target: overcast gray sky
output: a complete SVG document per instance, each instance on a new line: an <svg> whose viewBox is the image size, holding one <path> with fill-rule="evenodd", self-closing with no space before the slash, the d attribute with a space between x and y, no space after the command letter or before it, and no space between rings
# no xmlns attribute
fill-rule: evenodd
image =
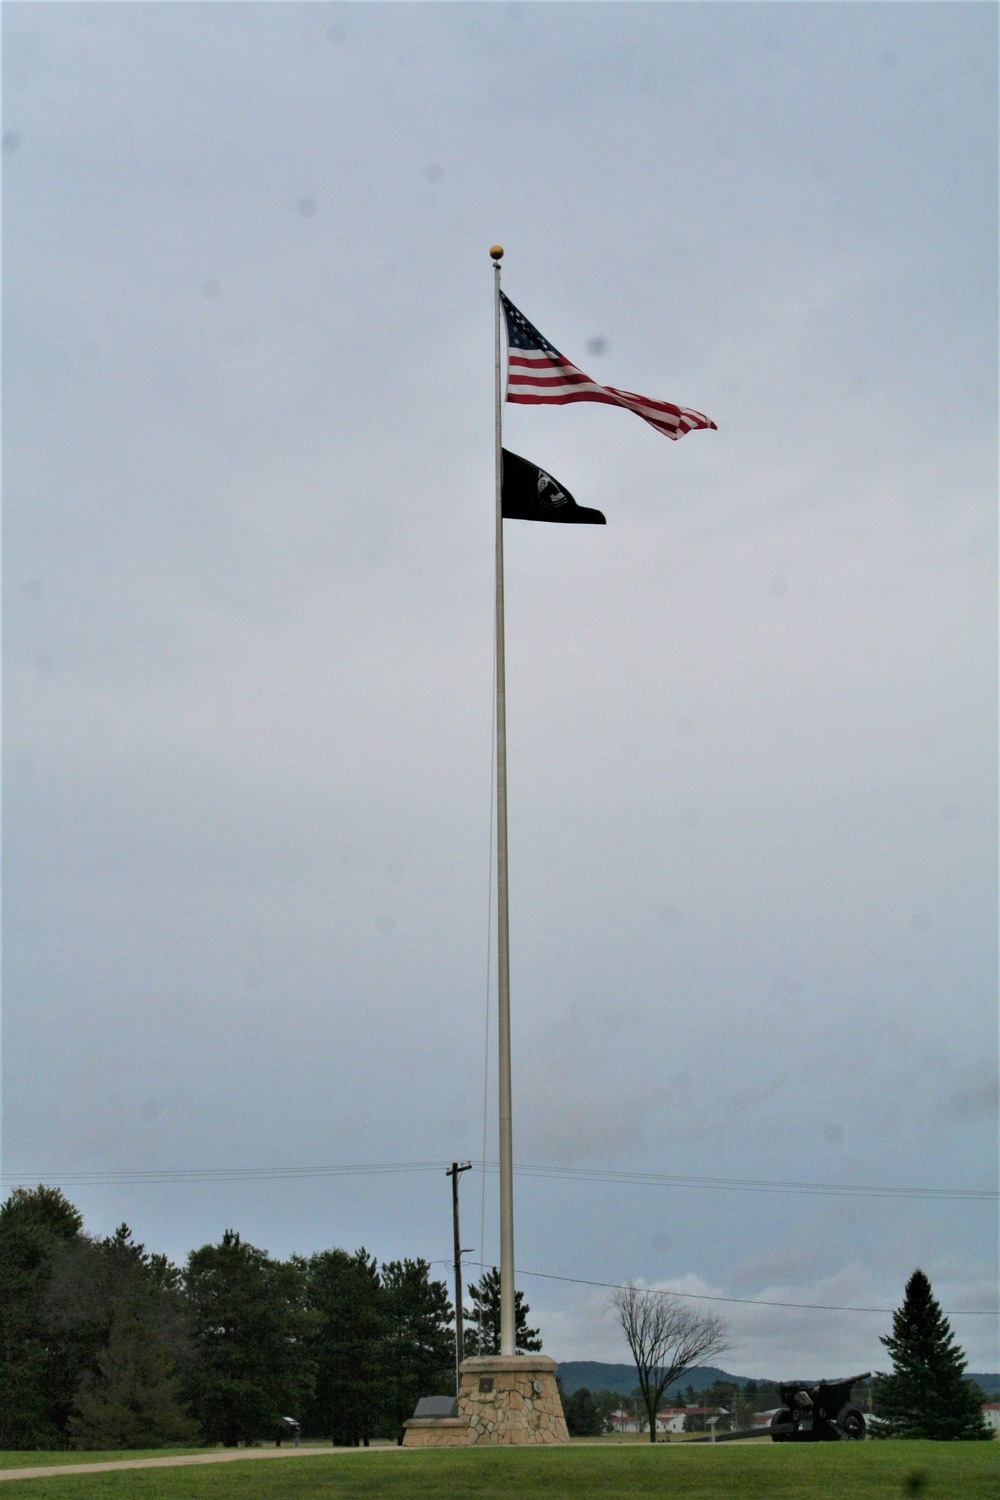
<svg viewBox="0 0 1000 1500"><path fill-rule="evenodd" d="M178 1257L231 1226L278 1254L363 1243L380 1257L451 1255L449 1186L441 1172L271 1182L83 1185L81 1172L439 1161L481 1156L491 777L493 359L491 242L505 244L504 288L547 337L597 379L707 411L719 425L675 444L612 408L509 409L504 439L607 514L607 528L506 527L515 1157L521 1163L760 1180L990 1190L997 1186L996 7L987 4L13 5L3 6L5 627L3 1136L5 1180L63 1180L95 1233L127 1219L141 1239ZM765 1193L518 1177L516 1259L523 1270L607 1283L629 1277L730 1298L891 1308L917 1263L956 1312L996 1305L997 1203ZM884 1368L885 1316L732 1304L730 1368L756 1375ZM625 1359L600 1289L521 1277L555 1357ZM464 1244L497 1257L495 1177L489 1177L482 1247L479 1173L463 1179ZM995 1319L954 1319L973 1368L998 1368Z"/></svg>

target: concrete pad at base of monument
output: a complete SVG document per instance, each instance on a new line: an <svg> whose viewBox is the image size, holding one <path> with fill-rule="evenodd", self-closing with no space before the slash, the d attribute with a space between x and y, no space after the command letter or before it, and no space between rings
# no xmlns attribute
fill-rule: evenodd
<svg viewBox="0 0 1000 1500"><path fill-rule="evenodd" d="M515 1356L486 1356L466 1359L460 1369L459 1415L468 1421L470 1445L565 1444L569 1439L556 1378L557 1362L538 1353Z"/></svg>

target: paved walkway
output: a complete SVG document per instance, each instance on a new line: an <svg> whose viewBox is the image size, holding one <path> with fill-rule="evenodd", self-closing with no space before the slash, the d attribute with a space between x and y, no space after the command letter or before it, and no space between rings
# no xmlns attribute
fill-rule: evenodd
<svg viewBox="0 0 1000 1500"><path fill-rule="evenodd" d="M346 1452L358 1453L365 1449L339 1449L301 1446L263 1449L208 1450L203 1453L141 1459L0 1469L0 1481L152 1468L159 1468L240 1461L270 1460L286 1458L328 1455Z"/></svg>
<svg viewBox="0 0 1000 1500"><path fill-rule="evenodd" d="M0 1469L0 1482L36 1478L127 1470L172 1467L218 1463L237 1462L369 1452L425 1452L431 1450L403 1449L391 1442L380 1441L366 1450L360 1447L342 1448L304 1446L260 1449L212 1450L197 1453L163 1457ZM578 1439L572 1446L631 1447L639 1444L613 1444L597 1439ZM709 1449L721 1449L725 1444L702 1443L683 1445ZM766 1437L744 1440L751 1442L770 1441Z"/></svg>

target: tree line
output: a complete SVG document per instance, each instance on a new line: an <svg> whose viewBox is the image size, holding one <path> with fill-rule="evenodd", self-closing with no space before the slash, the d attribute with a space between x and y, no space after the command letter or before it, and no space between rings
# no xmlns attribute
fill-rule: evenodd
<svg viewBox="0 0 1000 1500"><path fill-rule="evenodd" d="M303 1433L345 1445L368 1444L374 1437L400 1437L420 1395L454 1393L455 1350L454 1311L444 1282L431 1278L429 1262L419 1258L378 1263L366 1250L332 1249L279 1261L229 1229L218 1242L193 1250L182 1268L137 1242L125 1223L104 1239L84 1233L82 1216L57 1188L15 1189L0 1207L0 1449L153 1447L208 1442L233 1446L273 1436L283 1416L300 1421ZM500 1351L499 1276L494 1268L468 1289L466 1353ZM541 1349L538 1333L527 1325L528 1306L518 1293L518 1346Z"/></svg>

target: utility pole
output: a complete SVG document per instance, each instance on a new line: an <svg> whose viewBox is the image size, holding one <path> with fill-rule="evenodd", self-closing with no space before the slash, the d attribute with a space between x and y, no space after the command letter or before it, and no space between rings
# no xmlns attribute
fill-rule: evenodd
<svg viewBox="0 0 1000 1500"><path fill-rule="evenodd" d="M446 1175L452 1178L454 1253L456 1327L456 1396L460 1395L460 1366L464 1356L464 1337L462 1299L461 1260L462 1249L460 1241L459 1214L459 1178L461 1173L471 1169L471 1162L460 1164L454 1161L450 1168L446 1170Z"/></svg>

